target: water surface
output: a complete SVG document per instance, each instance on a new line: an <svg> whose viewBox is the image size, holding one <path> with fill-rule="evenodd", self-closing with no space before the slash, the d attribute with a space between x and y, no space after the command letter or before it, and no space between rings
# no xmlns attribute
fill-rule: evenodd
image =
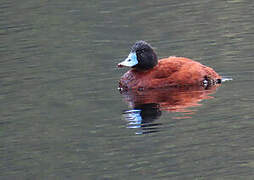
<svg viewBox="0 0 254 180"><path fill-rule="evenodd" d="M254 161L253 80L254 76L253 51L254 34L253 29L254 5L252 1L245 0L217 1L146 1L142 2L132 1L71 1L67 0L59 1L14 1L2 0L0 4L0 124L0 179L254 179ZM172 55L189 57L213 68L220 74L234 80L225 82L215 90L199 90L183 92L172 92L172 96L167 96L160 92L152 93L152 98L157 98L163 95L164 101L150 101L145 105L133 106L131 96L119 93L117 89L118 79L127 69L118 70L115 65L128 55L130 46L136 41L141 39L149 42L154 47L160 58ZM140 115L141 110L145 110L141 115L150 121L143 126L139 124L130 124L126 111ZM183 108L181 102L191 96L195 99ZM172 105L170 99L181 103ZM143 101L149 96L141 95Z"/></svg>

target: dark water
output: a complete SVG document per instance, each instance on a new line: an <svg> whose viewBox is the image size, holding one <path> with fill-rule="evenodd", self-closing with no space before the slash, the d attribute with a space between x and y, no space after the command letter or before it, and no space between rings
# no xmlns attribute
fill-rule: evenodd
<svg viewBox="0 0 254 180"><path fill-rule="evenodd" d="M254 23L254 4L252 0L204 1L133 1L71 1L1 0L0 6L0 179L209 179L254 179L254 109L253 83L254 75ZM143 39L154 46L160 58L172 55L189 57L213 68L224 77L233 78L233 81L224 82L220 87L206 90L195 89L191 90L148 92L144 94L120 94L117 89L118 79L127 69L118 70L115 65L128 55L130 46L137 40Z"/></svg>

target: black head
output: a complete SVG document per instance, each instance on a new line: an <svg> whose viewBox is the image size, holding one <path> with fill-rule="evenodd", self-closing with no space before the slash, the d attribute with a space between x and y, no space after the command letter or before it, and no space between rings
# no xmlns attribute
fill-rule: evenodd
<svg viewBox="0 0 254 180"><path fill-rule="evenodd" d="M145 70L150 69L157 65L158 61L157 56L150 45L144 41L137 41L132 47L129 56L122 62L117 65L120 67L125 66L135 68L139 70Z"/></svg>

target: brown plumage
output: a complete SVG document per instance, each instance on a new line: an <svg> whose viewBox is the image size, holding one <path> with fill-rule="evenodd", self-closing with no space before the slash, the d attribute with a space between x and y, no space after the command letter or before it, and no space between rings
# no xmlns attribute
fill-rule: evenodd
<svg viewBox="0 0 254 180"><path fill-rule="evenodd" d="M182 57L174 57L174 56L167 58L161 59L157 61L157 59L149 59L149 61L156 61L156 65L151 68L145 69L147 68L140 68L139 65L140 62L145 55L140 55L137 53L141 50L137 48L136 52L137 56L138 63L122 76L119 83L119 87L122 89L149 89L167 87L195 86L193 85L200 86L204 86L216 84L218 82L220 82L221 76L218 75L212 68L205 66L200 63L190 59ZM118 66L120 67L123 66L121 62ZM151 50L148 54L152 52L152 53L156 54ZM147 55L151 58L152 56ZM156 55L153 57L157 58Z"/></svg>

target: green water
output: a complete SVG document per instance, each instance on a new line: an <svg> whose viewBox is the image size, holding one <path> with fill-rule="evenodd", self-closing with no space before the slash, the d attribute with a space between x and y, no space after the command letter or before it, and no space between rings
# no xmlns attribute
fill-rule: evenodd
<svg viewBox="0 0 254 180"><path fill-rule="evenodd" d="M254 102L253 92L254 66L253 60L254 36L254 2L249 0L213 1L141 1L83 1L11 0L1 0L0 5L0 150L0 179L141 179L254 179L254 130L253 108ZM135 41L143 39L152 44L160 58L172 55L189 57L214 68L220 75L234 79L224 83L208 96L213 98L200 98L196 106L185 107L183 111L173 111L162 107L150 114L151 107L145 107L149 128L144 130L144 126L131 127L125 112L133 109L133 101L126 101L126 97L117 91L118 80L127 69L117 69L116 65L128 55L131 46ZM142 133L150 131L154 133Z"/></svg>

